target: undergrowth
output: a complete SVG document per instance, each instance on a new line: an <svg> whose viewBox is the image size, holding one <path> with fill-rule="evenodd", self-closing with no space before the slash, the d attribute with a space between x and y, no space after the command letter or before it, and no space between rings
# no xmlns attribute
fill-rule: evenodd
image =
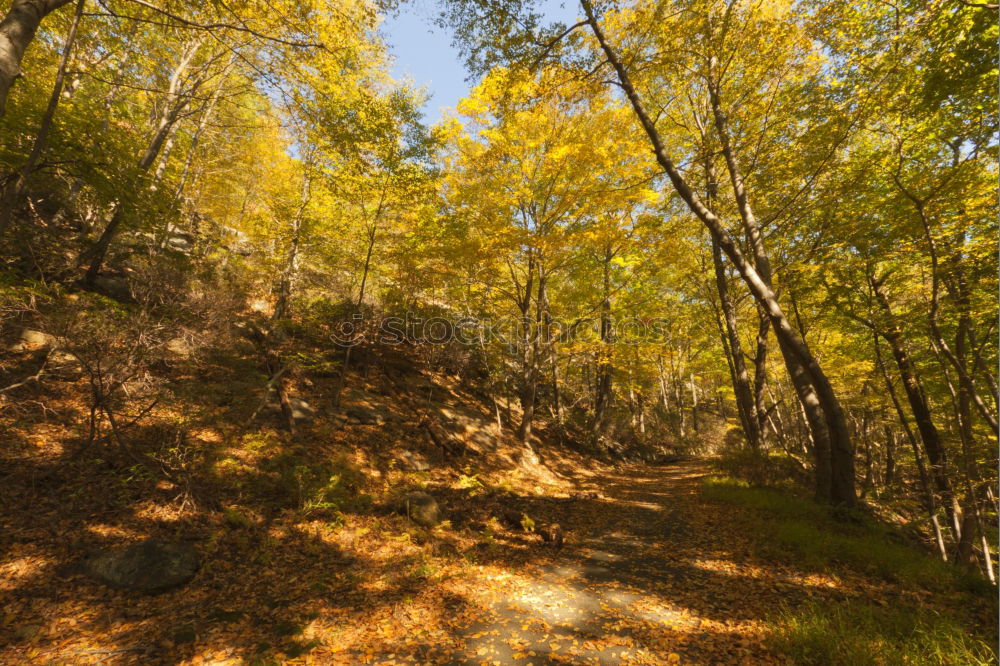
<svg viewBox="0 0 1000 666"><path fill-rule="evenodd" d="M988 595L996 592L982 577L951 567L910 544L901 534L860 511L847 511L819 504L788 491L750 486L747 482L714 475L703 480L702 493L709 500L747 508L748 532L754 536L755 548L761 557L786 562L807 570L829 572L849 570L863 573L910 588L923 588L940 595L970 592ZM996 664L996 654L990 643L969 633L957 618L945 612L907 606L878 606L858 600L839 604L811 602L799 607L789 607L771 619L771 647L798 664Z"/></svg>
<svg viewBox="0 0 1000 666"><path fill-rule="evenodd" d="M794 610L787 610L773 619L774 630L768 642L774 650L783 654L796 664L850 664L854 666L892 664L976 666L996 663L996 655L991 645L981 638L970 634L950 616L929 610L911 607L883 608L856 601L840 605L812 603Z"/></svg>
<svg viewBox="0 0 1000 666"><path fill-rule="evenodd" d="M743 506L749 509L757 522L754 533L758 535L757 546L763 556L793 562L807 569L822 571L844 567L874 575L886 581L921 587L933 591L964 590L985 592L990 586L980 576L959 570L930 556L912 544L899 532L879 523L865 513L828 507L784 491L750 486L747 482L724 477L708 477L703 483L703 494L710 500Z"/></svg>

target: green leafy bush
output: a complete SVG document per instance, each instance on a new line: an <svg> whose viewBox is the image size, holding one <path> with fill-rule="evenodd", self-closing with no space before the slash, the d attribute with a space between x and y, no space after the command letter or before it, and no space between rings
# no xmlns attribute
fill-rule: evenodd
<svg viewBox="0 0 1000 666"><path fill-rule="evenodd" d="M336 512L342 509L361 509L369 503L370 499L361 493L365 482L365 476L343 457L332 461L311 459L295 453L284 453L263 463L262 467L270 481L269 485L272 493L277 495L282 504L293 507L306 513Z"/></svg>

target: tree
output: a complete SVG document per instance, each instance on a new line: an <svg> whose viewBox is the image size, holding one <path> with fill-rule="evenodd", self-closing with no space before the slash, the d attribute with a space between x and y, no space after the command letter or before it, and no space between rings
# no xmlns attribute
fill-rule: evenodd
<svg viewBox="0 0 1000 666"><path fill-rule="evenodd" d="M21 66L26 48L34 38L43 19L54 11L69 3L73 0L13 0L11 6L0 22L0 118L4 115L10 89L16 79L22 75Z"/></svg>

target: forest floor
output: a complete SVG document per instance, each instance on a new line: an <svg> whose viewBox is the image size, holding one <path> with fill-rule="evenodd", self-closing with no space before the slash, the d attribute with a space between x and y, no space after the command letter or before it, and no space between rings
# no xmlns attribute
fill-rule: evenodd
<svg viewBox="0 0 1000 666"><path fill-rule="evenodd" d="M303 543L275 544L269 552L288 561L276 566L251 548L250 562L222 557L187 588L155 597L140 598L104 589L83 578L62 579L46 557L23 556L5 566L5 626L14 629L0 659L29 663L238 663L250 659L326 663L537 663L706 662L774 659L763 649L761 616L779 595L832 593L823 580L808 581L791 571L765 570L741 561L742 539L717 511L707 510L700 499L699 480L708 470L694 462L667 467L631 467L603 476L580 479L581 485L602 489L572 501L540 501L532 510L536 518L558 519L569 537L561 550L543 546L535 536L505 530L491 541L471 544L472 557L449 557L439 542L438 557L414 557L413 530L396 535L394 553L376 553L367 565L316 532L312 563ZM35 514L16 536L35 536L48 521ZM374 546L353 541L356 549L369 550ZM433 542L433 533L419 535Z"/></svg>
<svg viewBox="0 0 1000 666"><path fill-rule="evenodd" d="M474 541L455 537L449 525L428 532L385 518L365 528L276 521L265 533L246 529L214 534L217 547L208 566L186 588L145 598L106 589L82 577L60 576L57 559L59 530L70 526L47 511L58 505L37 498L32 517L7 526L1 584L4 635L0 645L0 663L268 664L277 663L386 664L791 663L769 649L770 621L779 607L813 602L834 605L853 599L879 607L911 594L918 603L934 603L929 595L874 581L864 575L825 575L756 558L746 513L706 501L701 481L710 470L703 461L686 461L667 466L622 466L575 478L579 488L593 489L568 498L534 497L527 508L538 521L559 521L568 537L561 550L545 544L534 534L499 528ZM978 614L989 622L985 604Z"/></svg>
<svg viewBox="0 0 1000 666"><path fill-rule="evenodd" d="M547 664L990 663L995 657L995 589L982 594L962 589L942 566L895 532L840 524L807 499L710 480L712 460L689 459L668 465L604 464L563 445L539 442L540 463L522 459L523 448L497 427L494 414L473 385L398 355L372 361L371 371L356 376L340 410L332 402L334 380L316 371L295 386L314 408L317 417L294 436L281 430L274 410L252 419L266 380L249 349L170 362L162 378L172 390L153 416L184 428L137 426L127 433L133 452L171 465L171 481L109 445L88 445L79 427L87 421L86 379L78 375L27 385L0 415L0 664L479 664ZM190 543L201 555L201 569L186 585L155 596L108 588L81 573L78 564L86 554L151 538ZM402 493L428 491L441 506L444 522L432 529L416 526L397 510ZM557 523L566 536L561 548L545 542L540 534Z"/></svg>

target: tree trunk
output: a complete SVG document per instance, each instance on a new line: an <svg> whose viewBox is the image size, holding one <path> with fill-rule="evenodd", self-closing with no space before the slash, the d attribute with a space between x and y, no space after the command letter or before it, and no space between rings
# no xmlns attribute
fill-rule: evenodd
<svg viewBox="0 0 1000 666"><path fill-rule="evenodd" d="M698 407L698 394L697 385L695 381L695 376L693 370L690 373L690 386L692 398L691 414L692 420L692 428L695 433L700 432L700 427Z"/></svg>
<svg viewBox="0 0 1000 666"><path fill-rule="evenodd" d="M192 165L200 143L201 138L208 125L226 82L226 78L236 62L236 56L233 56L219 77L219 82L214 91L210 100L203 110L197 127L192 137L178 183L173 196L172 206L176 207L181 200L185 189Z"/></svg>
<svg viewBox="0 0 1000 666"><path fill-rule="evenodd" d="M110 127L113 104L124 82L130 60L135 51L135 35L139 26L139 19L131 19L130 27L125 39L125 47L102 105L102 120L100 129L89 137L87 151L92 154L99 148L101 141ZM55 218L57 224L61 222L73 207L85 183L82 177L77 176L74 179L65 203L60 209ZM93 211L89 211L83 220L85 234L89 234L92 228Z"/></svg>
<svg viewBox="0 0 1000 666"><path fill-rule="evenodd" d="M646 111L623 64L609 44L598 22L590 0L580 0L593 33L616 73L618 80L653 148L655 157L669 178L674 188L690 209L708 228L748 286L755 299L766 309L780 344L787 347L790 356L795 356L808 376L815 390L809 405L811 412L825 418L827 429L821 420L815 425L826 432L828 444L832 439L831 452L817 466L827 468L817 470L817 494L822 499L837 504L853 506L856 502L853 450L842 409L829 381L806 344L796 334L782 310L773 291L743 255L742 251L729 235L721 220L705 206L680 173L669 156L653 121Z"/></svg>
<svg viewBox="0 0 1000 666"><path fill-rule="evenodd" d="M895 388L883 361L880 349L878 333L873 333L876 364L885 383L890 398L907 438L910 442L918 472L918 477L939 555L943 561L948 561L947 551L938 517L937 503L916 437L912 430L896 393Z"/></svg>
<svg viewBox="0 0 1000 666"><path fill-rule="evenodd" d="M931 261L931 277L932 283L931 306L928 318L933 341L956 371L960 382L968 393L980 414L996 435L1000 435L1000 424L997 417L983 401L969 373L947 344L938 324L938 313L940 305L940 270L937 246L925 208L927 202L910 193L894 173L893 178L897 186L914 205L923 229Z"/></svg>
<svg viewBox="0 0 1000 666"><path fill-rule="evenodd" d="M897 435L895 431L887 426L883 429L886 437L886 453L883 483L886 488L890 488L894 485L895 477Z"/></svg>
<svg viewBox="0 0 1000 666"><path fill-rule="evenodd" d="M933 420L929 404L916 371L911 362L904 344L902 333L897 324L889 300L883 289L883 282L870 275L868 279L877 303L885 314L889 322L885 329L877 332L888 344L896 364L906 396L931 467L931 477L946 507L950 506L952 490L947 471L948 465L947 456L938 430Z"/></svg>
<svg viewBox="0 0 1000 666"><path fill-rule="evenodd" d="M848 456L853 477L853 450L843 416L838 417L839 405L834 407L824 400L816 383L816 378L779 334L778 341L785 365L800 400L814 445L817 497L824 501L836 493L836 468L849 462L842 459ZM715 61L714 57L709 60L708 83L714 123L719 138L744 231L753 256L754 266L764 284L773 289L773 278L769 258L763 243L763 238L747 193L744 179L730 137L727 118L722 109L720 93L714 74Z"/></svg>
<svg viewBox="0 0 1000 666"><path fill-rule="evenodd" d="M742 346L738 331L735 307L728 294L728 283L718 243L712 239L712 251L716 282L724 318L732 371L733 387L739 414L746 438L752 450L759 451L761 447L760 421L751 387Z"/></svg>
<svg viewBox="0 0 1000 666"><path fill-rule="evenodd" d="M288 317L292 293L292 289L298 266L299 252L304 214L310 198L312 173L310 164L305 164L306 172L303 177L303 181L301 190L300 203L292 222L291 236L283 270L278 286L276 302L272 318L276 320ZM368 251L370 258L371 243Z"/></svg>
<svg viewBox="0 0 1000 666"><path fill-rule="evenodd" d="M188 44L172 74L166 100L153 135L137 165L139 179L149 171L183 111L200 85L202 78L198 78L187 92L182 95L180 88L183 76L200 47L202 39L198 38ZM100 272L111 244L117 234L121 224L126 206L133 202L139 188L139 183L135 182L126 198L118 203L110 220L96 243L80 255L80 263L90 262L83 280L84 285L92 286Z"/></svg>
<svg viewBox="0 0 1000 666"><path fill-rule="evenodd" d="M551 305L548 295L548 288L546 284L544 299L537 304L541 309L540 332L550 370L551 379L552 401L551 410L559 429L559 438L562 434L563 417L559 381L558 355L556 345L558 341L553 338L553 320L551 312Z"/></svg>
<svg viewBox="0 0 1000 666"><path fill-rule="evenodd" d="M371 266L371 262L376 241L379 224L384 207L389 183L387 179L383 184L378 203L370 224L368 228L367 247L358 296L355 306L355 314L359 316L364 297ZM335 407L339 407L342 393L346 385L346 377L349 366L353 344L348 344L345 349L343 363L339 379L333 395L333 403Z"/></svg>
<svg viewBox="0 0 1000 666"><path fill-rule="evenodd" d="M523 444L527 444L531 433L531 426L534 415L534 403L535 397L533 367L532 346L531 342L533 327L530 312L535 279L536 261L535 251L528 249L526 272L523 290L519 291L516 305L520 314L520 378L516 388L518 398L522 411L521 420L517 429L518 440ZM520 289L520 283L517 279L512 265L508 264L513 283Z"/></svg>
<svg viewBox="0 0 1000 666"><path fill-rule="evenodd" d="M16 79L22 75L20 66L26 49L33 39L42 20L51 12L67 4L73 0L14 0L6 15L0 21L0 118L5 114L6 104L10 89Z"/></svg>
<svg viewBox="0 0 1000 666"><path fill-rule="evenodd" d="M611 401L613 368L610 349L612 343L611 294L610 267L613 254L610 245L605 248L603 265L602 298L600 309L600 328L601 350L596 357L595 369L596 381L596 391L594 413L591 435L595 444L604 434L606 427L606 413Z"/></svg>
<svg viewBox="0 0 1000 666"><path fill-rule="evenodd" d="M723 337L723 346L727 354L735 400L744 435L752 451L759 451L761 447L760 421L755 404L738 329L735 306L729 296L728 281L723 263L721 250L715 239L711 237L712 256L716 285L725 324L725 333ZM707 186L707 199L710 207L714 204L718 186L716 176L710 160L705 159L705 167Z"/></svg>
<svg viewBox="0 0 1000 666"><path fill-rule="evenodd" d="M67 65L69 61L86 0L77 0L75 14L65 41L53 88L46 110L43 115L31 150L25 162L4 189L0 202L0 236L2 236L24 198L27 180L37 167L39 161L45 151L50 130L64 85ZM0 116L2 116L2 98L0 98ZM0 36L3 29L0 23Z"/></svg>
<svg viewBox="0 0 1000 666"><path fill-rule="evenodd" d="M530 439L534 416L538 401L539 379L542 371L543 337L542 329L545 321L545 306L547 299L548 276L541 255L536 261L538 274L535 307L534 322L526 322L526 330L530 335L530 346L526 338L526 347L530 348L529 360L525 369L525 380L523 385L521 398L522 412L522 421L518 433L521 443L530 447Z"/></svg>
<svg viewBox="0 0 1000 666"><path fill-rule="evenodd" d="M760 438L760 443L762 450L767 441L765 425L768 418L768 412L765 402L765 392L767 385L768 336L770 328L770 320L766 313L758 305L758 331L756 339L756 353L752 360L754 364L753 399L758 418L758 431ZM778 437L777 429L772 429ZM780 414L775 417L780 421Z"/></svg>

